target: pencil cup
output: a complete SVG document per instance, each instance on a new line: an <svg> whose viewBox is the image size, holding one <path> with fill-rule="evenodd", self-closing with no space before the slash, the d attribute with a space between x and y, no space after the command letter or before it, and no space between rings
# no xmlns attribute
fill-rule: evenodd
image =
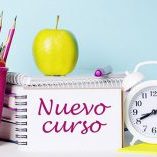
<svg viewBox="0 0 157 157"><path fill-rule="evenodd" d="M4 67L0 67L0 121L1 119L2 114L3 104L4 96L5 92L6 78L7 71L8 69Z"/></svg>

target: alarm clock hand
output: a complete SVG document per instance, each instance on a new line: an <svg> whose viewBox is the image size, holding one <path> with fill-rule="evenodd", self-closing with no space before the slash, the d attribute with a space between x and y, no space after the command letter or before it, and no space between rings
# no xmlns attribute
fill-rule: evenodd
<svg viewBox="0 0 157 157"><path fill-rule="evenodd" d="M152 116L152 112L150 113L144 114L141 118L140 116L140 120L142 120L150 116L151 114Z"/></svg>
<svg viewBox="0 0 157 157"><path fill-rule="evenodd" d="M142 120L152 115L156 115L157 114L157 110L153 109L150 113L143 114L141 118L140 116L140 120Z"/></svg>

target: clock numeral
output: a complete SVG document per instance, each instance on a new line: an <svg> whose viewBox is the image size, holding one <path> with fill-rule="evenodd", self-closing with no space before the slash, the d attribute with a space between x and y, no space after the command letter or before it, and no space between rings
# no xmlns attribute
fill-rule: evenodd
<svg viewBox="0 0 157 157"><path fill-rule="evenodd" d="M136 106L142 106L142 101L138 100L140 101L135 101Z"/></svg>
<svg viewBox="0 0 157 157"><path fill-rule="evenodd" d="M137 115L138 114L138 110L137 109L133 109L133 115Z"/></svg>
<svg viewBox="0 0 157 157"><path fill-rule="evenodd" d="M157 91L150 91L150 96L157 96Z"/></svg>
<svg viewBox="0 0 157 157"><path fill-rule="evenodd" d="M147 99L147 93L142 93L142 97L143 99Z"/></svg>
<svg viewBox="0 0 157 157"><path fill-rule="evenodd" d="M156 134L157 132L157 128L156 127L152 127L152 130L151 128L152 133Z"/></svg>
<svg viewBox="0 0 157 157"><path fill-rule="evenodd" d="M147 125L143 125L143 132L145 132L147 128Z"/></svg>
<svg viewBox="0 0 157 157"><path fill-rule="evenodd" d="M136 119L136 123L137 125L141 124L141 120L140 119Z"/></svg>

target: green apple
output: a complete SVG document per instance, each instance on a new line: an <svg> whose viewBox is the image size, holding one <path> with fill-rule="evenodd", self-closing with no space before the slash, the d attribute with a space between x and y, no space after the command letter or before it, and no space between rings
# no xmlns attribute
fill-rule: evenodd
<svg viewBox="0 0 157 157"><path fill-rule="evenodd" d="M33 47L33 54L35 62L37 66L42 73L46 75L65 75L71 72L74 68L77 62L78 58L78 45L76 39L72 33L67 30L59 29L57 29L59 17L57 17L57 21L56 28L54 29L45 29L40 31L36 36L34 40Z"/></svg>

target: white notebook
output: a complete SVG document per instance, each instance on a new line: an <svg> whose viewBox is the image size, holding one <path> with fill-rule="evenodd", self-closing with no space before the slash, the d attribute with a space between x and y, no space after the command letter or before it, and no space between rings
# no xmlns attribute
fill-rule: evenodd
<svg viewBox="0 0 157 157"><path fill-rule="evenodd" d="M40 87L39 88L43 87L48 88L121 88L123 78L125 77L125 74L111 74L105 77L100 77L100 78L92 76L58 76L60 77L54 76L47 76L35 77L29 76L19 73L12 72L8 72L7 77L7 82L11 84L26 86L36 88Z"/></svg>
<svg viewBox="0 0 157 157"><path fill-rule="evenodd" d="M77 78L69 78L65 77L59 78L44 78L40 79L36 78L29 78L25 76L25 81L19 81L19 74L12 74L8 77L7 81L15 85L7 84L8 91L16 94L15 104L18 108L16 116L16 140L19 145L19 150L31 151L60 152L64 153L65 152L103 152L111 150L115 151L123 146L123 130L122 99L121 84L123 79L122 77L112 78L104 78L100 79L87 77Z"/></svg>

